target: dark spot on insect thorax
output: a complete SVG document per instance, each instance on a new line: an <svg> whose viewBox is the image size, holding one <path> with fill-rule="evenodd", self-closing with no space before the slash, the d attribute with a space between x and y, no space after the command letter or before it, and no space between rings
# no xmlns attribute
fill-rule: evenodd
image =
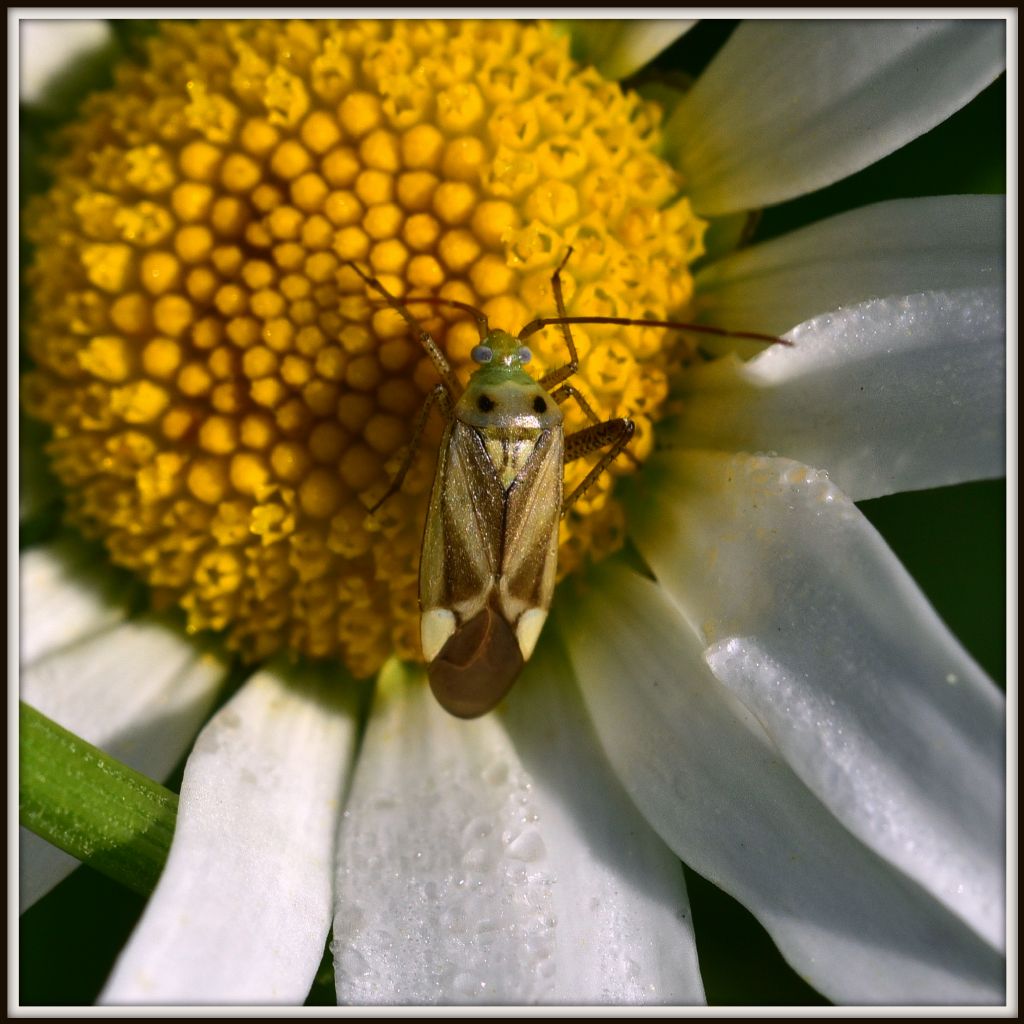
<svg viewBox="0 0 1024 1024"><path fill-rule="evenodd" d="M480 411L485 412L489 412L494 409L496 404L490 396L486 395L481 395L478 400L477 404Z"/></svg>
<svg viewBox="0 0 1024 1024"><path fill-rule="evenodd" d="M547 404L545 400L542 396L536 396L533 402L533 410L537 413L544 413L547 409Z"/></svg>

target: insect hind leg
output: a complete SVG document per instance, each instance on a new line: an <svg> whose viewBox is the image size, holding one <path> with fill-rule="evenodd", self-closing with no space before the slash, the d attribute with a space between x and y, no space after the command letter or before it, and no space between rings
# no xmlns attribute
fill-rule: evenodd
<svg viewBox="0 0 1024 1024"><path fill-rule="evenodd" d="M607 448L597 463L578 486L563 500L561 514L565 515L574 504L580 499L621 452L625 449L635 432L635 423L629 418L617 418L599 422L565 437L564 463L569 463L600 449Z"/></svg>

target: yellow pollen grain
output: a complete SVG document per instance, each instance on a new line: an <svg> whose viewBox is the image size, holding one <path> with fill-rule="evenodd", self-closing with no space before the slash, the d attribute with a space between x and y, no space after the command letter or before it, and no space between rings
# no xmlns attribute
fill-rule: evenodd
<svg viewBox="0 0 1024 1024"><path fill-rule="evenodd" d="M432 207L434 211L443 222L450 225L458 225L469 219L476 205L477 195L474 189L465 182L444 182L436 188L432 198Z"/></svg>
<svg viewBox="0 0 1024 1024"><path fill-rule="evenodd" d="M270 477L270 472L264 459L261 455L250 452L239 452L230 459L229 476L230 482L234 490L243 495L259 496L267 488Z"/></svg>
<svg viewBox="0 0 1024 1024"><path fill-rule="evenodd" d="M213 385L213 378L204 364L197 362L191 362L183 366L178 375L176 381L178 389L185 395L192 398L197 398L207 394Z"/></svg>
<svg viewBox="0 0 1024 1024"><path fill-rule="evenodd" d="M333 188L344 189L351 185L355 180L363 166L355 152L347 147L338 147L326 155L321 162L321 170L325 179Z"/></svg>
<svg viewBox="0 0 1024 1024"><path fill-rule="evenodd" d="M227 454L233 451L238 443L238 431L236 422L232 419L222 416L212 416L205 421L199 430L199 445L205 450L213 454Z"/></svg>
<svg viewBox="0 0 1024 1024"><path fill-rule="evenodd" d="M340 103L337 113L343 129L349 137L358 138L370 132L380 124L382 119L381 103L378 97L368 92L353 92Z"/></svg>
<svg viewBox="0 0 1024 1024"><path fill-rule="evenodd" d="M337 120L325 111L316 111L307 117L303 123L300 134L301 140L308 150L317 155L326 153L342 139Z"/></svg>
<svg viewBox="0 0 1024 1024"><path fill-rule="evenodd" d="M233 196L223 196L213 203L210 213L210 222L215 232L222 237L235 238L242 234L249 221L249 214L245 203Z"/></svg>
<svg viewBox="0 0 1024 1024"><path fill-rule="evenodd" d="M337 423L327 422L321 422L311 432L309 438L309 451L315 461L326 464L335 462L341 457L349 440L347 433Z"/></svg>
<svg viewBox="0 0 1024 1024"><path fill-rule="evenodd" d="M322 519L333 515L339 507L344 496L344 488L336 473L325 469L316 468L312 470L302 481L299 487L299 498L302 509L315 519Z"/></svg>
<svg viewBox="0 0 1024 1024"><path fill-rule="evenodd" d="M296 207L308 213L312 213L320 210L329 192L329 186L320 175L310 172L302 175L292 182L290 189L292 201Z"/></svg>
<svg viewBox="0 0 1024 1024"><path fill-rule="evenodd" d="M278 479L288 483L294 483L304 478L312 464L312 460L307 447L297 442L284 441L275 445L271 451L270 462L273 472Z"/></svg>
<svg viewBox="0 0 1024 1024"><path fill-rule="evenodd" d="M167 379L173 376L181 364L183 356L182 349L178 343L168 338L155 338L145 346L142 352L142 361L145 372L151 376L161 379Z"/></svg>
<svg viewBox="0 0 1024 1024"><path fill-rule="evenodd" d="M703 253L703 233L674 171L656 156L661 138L652 106L571 61L567 44L547 23L304 20L173 22L151 44L141 62L117 68L117 90L93 95L53 163L53 186L32 202L24 220L35 251L30 277L33 299L26 335L32 367L21 385L27 409L52 428L51 465L67 488L71 520L155 588L156 601L184 609L189 631L225 630L229 646L256 660L281 652L334 659L359 675L373 675L389 655L418 658L417 560L441 419L434 412L400 493L373 517L367 507L384 492L438 373L411 327L346 264L354 261L407 303L465 381L479 334L466 311L414 301L414 296L447 298L483 311L493 327L514 331L535 317L555 315L550 273L571 244L562 288L571 314L683 319L694 288L688 266ZM631 415L638 427L629 451L646 459L681 342L673 331L597 325L573 329L582 364L574 381L602 418ZM559 564L562 574L621 545L625 520L606 473L561 524ZM535 376L566 362L564 336L554 327L530 338ZM597 454L566 466L566 487L585 478ZM588 422L571 402L564 406L569 430ZM614 475L632 472L635 464L619 459Z"/></svg>
<svg viewBox="0 0 1024 1024"><path fill-rule="evenodd" d="M248 192L260 181L261 173L259 164L249 156L235 153L228 156L221 165L220 176L222 184L231 192Z"/></svg>
<svg viewBox="0 0 1024 1024"><path fill-rule="evenodd" d="M402 238L411 249L422 252L432 249L440 235L441 231L440 224L431 214L419 213L407 218L402 229Z"/></svg>
<svg viewBox="0 0 1024 1024"><path fill-rule="evenodd" d="M190 492L194 497L205 504L214 505L223 500L228 492L229 486L227 470L222 460L214 458L198 458L192 464L187 475L187 485Z"/></svg>
<svg viewBox="0 0 1024 1024"><path fill-rule="evenodd" d="M174 243L176 255L185 263L197 263L204 260L209 256L214 244L214 238L212 232L205 225L193 224L182 228L176 233Z"/></svg>
<svg viewBox="0 0 1024 1024"><path fill-rule="evenodd" d="M123 333L130 335L142 335L150 328L152 320L151 309L149 302L145 296L139 293L132 293L118 297L110 307L110 319L113 326Z"/></svg>
<svg viewBox="0 0 1024 1024"><path fill-rule="evenodd" d="M321 209L324 215L336 227L350 226L359 222L363 216L364 208L358 199L352 192L344 190L330 192L325 199Z"/></svg>
<svg viewBox="0 0 1024 1024"><path fill-rule="evenodd" d="M358 153L362 164L371 169L387 173L393 173L398 170L401 165L401 157L399 140L391 132L381 129L369 133L359 144Z"/></svg>
<svg viewBox="0 0 1024 1024"><path fill-rule="evenodd" d="M214 189L209 185L195 182L185 182L175 187L171 195L171 208L179 220L185 222L194 222L202 220L208 213L216 194Z"/></svg>
<svg viewBox="0 0 1024 1024"><path fill-rule="evenodd" d="M240 425L240 437L242 444L251 449L262 450L266 448L274 441L276 434L272 420L264 414L250 413L243 418Z"/></svg>
<svg viewBox="0 0 1024 1024"><path fill-rule="evenodd" d="M313 163L312 155L302 144L294 140L286 140L276 148L270 160L270 169L277 177L290 181L298 177L309 170Z"/></svg>
<svg viewBox="0 0 1024 1024"><path fill-rule="evenodd" d="M440 240L438 247L438 254L450 272L456 274L464 272L474 261L480 253L481 249L476 237L471 231L463 230L454 230L446 233Z"/></svg>
<svg viewBox="0 0 1024 1024"><path fill-rule="evenodd" d="M430 210L434 195L440 183L438 178L428 171L419 170L400 174L396 181L396 192L397 200L405 210L413 212Z"/></svg>
<svg viewBox="0 0 1024 1024"><path fill-rule="evenodd" d="M179 283L181 266L178 260L172 254L164 252L151 252L141 259L139 271L140 281L146 291L154 295L161 295L176 287Z"/></svg>
<svg viewBox="0 0 1024 1024"><path fill-rule="evenodd" d="M194 181L205 182L213 181L224 154L220 148L204 141L194 141L185 145L181 151L179 162L179 169L185 177Z"/></svg>
<svg viewBox="0 0 1024 1024"><path fill-rule="evenodd" d="M257 157L262 157L273 150L277 144L280 137L279 131L265 120L257 118L251 118L243 125L239 138L240 145L249 153Z"/></svg>
<svg viewBox="0 0 1024 1024"><path fill-rule="evenodd" d="M316 250L329 248L333 239L334 227L327 217L320 214L314 214L306 219L301 232L301 242L307 249Z"/></svg>

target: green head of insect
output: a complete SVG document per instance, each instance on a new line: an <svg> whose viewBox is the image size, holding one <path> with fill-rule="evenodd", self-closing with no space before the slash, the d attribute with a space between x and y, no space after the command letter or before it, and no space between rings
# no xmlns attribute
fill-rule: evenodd
<svg viewBox="0 0 1024 1024"><path fill-rule="evenodd" d="M531 350L517 337L503 330L491 330L471 352L471 357L479 368L474 375L474 379L484 384L491 380L515 380L521 378L526 381L531 379L523 368L532 356Z"/></svg>

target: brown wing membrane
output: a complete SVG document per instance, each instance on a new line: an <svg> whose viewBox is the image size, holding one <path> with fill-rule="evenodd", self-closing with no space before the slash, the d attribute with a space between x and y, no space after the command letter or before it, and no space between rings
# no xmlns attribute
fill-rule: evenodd
<svg viewBox="0 0 1024 1024"><path fill-rule="evenodd" d="M463 718L473 718L484 714L498 704L512 686L523 667L523 659L513 630L500 614L490 607L486 607L456 631L428 667L428 677L432 691L443 708L453 715Z"/></svg>

